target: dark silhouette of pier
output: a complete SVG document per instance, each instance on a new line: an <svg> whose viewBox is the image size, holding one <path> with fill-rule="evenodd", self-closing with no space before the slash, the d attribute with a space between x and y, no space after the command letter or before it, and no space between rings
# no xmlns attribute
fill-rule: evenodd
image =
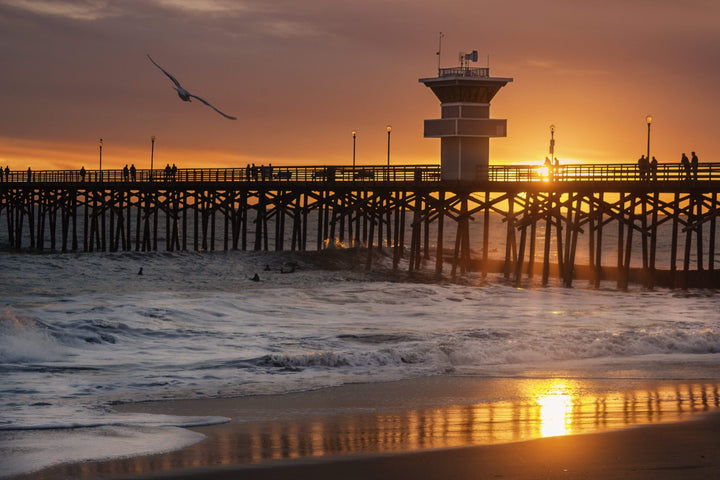
<svg viewBox="0 0 720 480"><path fill-rule="evenodd" d="M567 287L577 278L585 278L599 287L601 280L614 280L620 288L627 288L629 282L675 287L720 286L714 263L720 182L720 163L702 163L690 173L679 164L661 164L650 172L641 171L636 164L566 165L548 170L542 166L481 166L474 181L442 179L439 165L258 167L219 169L137 170L134 180L121 170L85 170L11 171L0 181L0 241L13 250L62 252L188 250L320 250L334 243L367 249L366 266L371 268L374 250L380 246L392 255L394 269L402 263L411 272L426 268L441 273L447 265L452 275L469 271L500 272L520 285L536 278L546 285L550 276L558 276ZM502 218L504 243L490 245L498 233L490 218ZM658 248L658 228L670 229L669 244ZM575 261L582 237L588 262L580 265ZM617 245L612 259L607 252L608 231ZM478 238L471 238L470 222L483 228ZM490 258L491 249L505 251L501 259ZM657 265L660 252L670 257L666 264ZM454 242L445 242L446 233L455 231Z"/></svg>

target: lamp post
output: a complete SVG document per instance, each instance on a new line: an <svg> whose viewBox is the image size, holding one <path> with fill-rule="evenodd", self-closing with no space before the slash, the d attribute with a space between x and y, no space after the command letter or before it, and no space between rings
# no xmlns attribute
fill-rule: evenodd
<svg viewBox="0 0 720 480"><path fill-rule="evenodd" d="M356 141L357 131L353 130L355 131L352 131L353 143L353 153L352 160L353 170L355 169L356 159Z"/></svg>
<svg viewBox="0 0 720 480"><path fill-rule="evenodd" d="M647 133L647 153L646 157L649 162L650 160L650 130L652 121L652 117L651 115L647 115L646 117L647 127L648 128Z"/></svg>
<svg viewBox="0 0 720 480"><path fill-rule="evenodd" d="M555 125L551 123L550 127L550 131L551 135L549 151L551 161L554 161L554 150L555 142L554 137Z"/></svg>
<svg viewBox="0 0 720 480"><path fill-rule="evenodd" d="M153 135L152 137L151 135L151 160L150 169L149 180L152 181L153 162L154 152L154 148L155 138L157 138Z"/></svg>
<svg viewBox="0 0 720 480"><path fill-rule="evenodd" d="M387 180L389 180L390 166L390 135L392 130L392 126L391 125L387 125L386 129L387 133Z"/></svg>
<svg viewBox="0 0 720 480"><path fill-rule="evenodd" d="M103 141L101 137L98 143L99 147L99 165L100 179L102 182L102 153Z"/></svg>

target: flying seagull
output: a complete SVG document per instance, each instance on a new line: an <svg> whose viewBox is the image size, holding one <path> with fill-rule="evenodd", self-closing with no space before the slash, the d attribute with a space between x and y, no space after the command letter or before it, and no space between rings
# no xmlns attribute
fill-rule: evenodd
<svg viewBox="0 0 720 480"><path fill-rule="evenodd" d="M190 102L191 98L195 98L213 109L220 114L225 117L232 120L236 120L236 117L230 116L224 113L203 99L197 96L190 93L182 87L176 78L165 70L152 59L148 53L147 56L152 63L163 72L166 76L170 78L175 85L175 89L177 92L179 97L184 101Z"/></svg>

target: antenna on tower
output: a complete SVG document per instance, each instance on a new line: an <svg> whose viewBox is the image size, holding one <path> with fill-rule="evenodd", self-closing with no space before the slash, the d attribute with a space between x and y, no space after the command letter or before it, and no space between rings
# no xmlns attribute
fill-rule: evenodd
<svg viewBox="0 0 720 480"><path fill-rule="evenodd" d="M438 72L441 66L441 53L442 39L445 35L441 32L439 32L439 38L438 49L436 53L438 57Z"/></svg>

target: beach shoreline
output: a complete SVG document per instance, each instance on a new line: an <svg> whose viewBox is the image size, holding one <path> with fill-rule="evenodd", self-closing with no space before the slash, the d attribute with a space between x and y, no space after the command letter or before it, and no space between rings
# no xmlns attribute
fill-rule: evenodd
<svg viewBox="0 0 720 480"><path fill-rule="evenodd" d="M228 417L229 423L191 429L206 436L204 440L187 448L162 454L55 466L17 479L98 478L198 478L322 478L519 478L708 478L720 470L720 418L715 381L631 380L516 379L441 376L375 384L355 384L294 394L216 399L162 401L117 405L118 411L185 415L202 413ZM550 387L552 402L567 398L557 387L562 384L568 386L573 404L550 404L553 411L543 411L542 399L523 398L521 392ZM566 431L551 430L566 427Z"/></svg>

